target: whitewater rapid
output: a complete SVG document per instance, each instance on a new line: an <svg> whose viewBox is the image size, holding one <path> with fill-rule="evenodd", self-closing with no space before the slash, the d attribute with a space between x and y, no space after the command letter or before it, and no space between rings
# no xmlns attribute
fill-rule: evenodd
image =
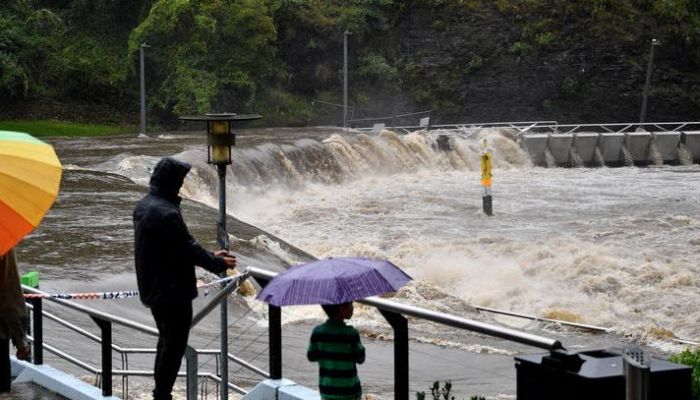
<svg viewBox="0 0 700 400"><path fill-rule="evenodd" d="M699 166L671 166L607 168L535 168L510 131L461 131L399 133L385 131L375 136L357 132L301 139L279 144L272 142L235 150L227 199L229 213L257 226L318 257L357 255L390 259L414 277L417 283L398 295L396 299L442 311L470 312L470 306L483 306L542 317L557 318L611 328L619 334L644 343L669 341L672 336L694 340L700 338L699 316L700 288L698 284L700 233L698 221L700 170ZM190 198L216 207L216 178L213 169L202 163L201 150L190 149L177 156L195 164L182 192ZM495 216L487 217L481 211L479 156L481 138L486 138L494 155L493 191ZM136 174L133 157L125 157L112 167L145 184L148 169ZM436 142L440 135L449 137L450 150L441 149Z"/></svg>

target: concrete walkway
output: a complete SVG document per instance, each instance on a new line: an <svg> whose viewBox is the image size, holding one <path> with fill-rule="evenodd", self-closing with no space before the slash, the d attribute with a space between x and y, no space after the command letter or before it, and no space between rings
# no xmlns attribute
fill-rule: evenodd
<svg viewBox="0 0 700 400"><path fill-rule="evenodd" d="M0 393L0 400L64 400L65 398L56 394L52 393L33 383L20 383L18 384L13 384L9 393Z"/></svg>

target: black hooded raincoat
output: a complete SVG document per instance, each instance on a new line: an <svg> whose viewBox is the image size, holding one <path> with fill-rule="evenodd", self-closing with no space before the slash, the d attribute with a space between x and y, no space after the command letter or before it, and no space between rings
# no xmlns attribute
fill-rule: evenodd
<svg viewBox="0 0 700 400"><path fill-rule="evenodd" d="M164 158L156 165L150 180L150 192L138 202L133 214L135 233L135 265L141 301L148 307L194 299L197 295L195 270L194 266L198 265L214 273L219 273L227 270L223 258L216 257L209 251L200 246L189 233L181 214L179 191L187 174L191 168L189 164L170 158Z"/></svg>

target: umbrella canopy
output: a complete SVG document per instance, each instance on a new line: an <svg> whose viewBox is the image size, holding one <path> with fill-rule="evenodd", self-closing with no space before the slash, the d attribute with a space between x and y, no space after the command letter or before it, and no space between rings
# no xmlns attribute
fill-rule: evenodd
<svg viewBox="0 0 700 400"><path fill-rule="evenodd" d="M52 146L24 133L0 131L0 255L4 255L40 223L44 215L53 203L58 193L62 172L62 166Z"/></svg>
<svg viewBox="0 0 700 400"><path fill-rule="evenodd" d="M345 258L329 258L295 266L273 278L260 293L257 298L276 306L315 304L338 304L353 301L380 294L396 291L413 279L395 265L389 261L364 258L344 257Z"/></svg>

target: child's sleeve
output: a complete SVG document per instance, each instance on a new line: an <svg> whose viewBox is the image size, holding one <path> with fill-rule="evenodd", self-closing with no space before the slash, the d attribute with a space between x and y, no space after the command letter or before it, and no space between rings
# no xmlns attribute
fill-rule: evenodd
<svg viewBox="0 0 700 400"><path fill-rule="evenodd" d="M319 357L319 349L315 335L316 334L315 329L311 336L307 350L307 359L312 362L318 361Z"/></svg>
<svg viewBox="0 0 700 400"><path fill-rule="evenodd" d="M361 342L359 334L356 330L355 333L355 342L353 346L353 352L354 358L356 363L360 364L364 363L365 359L365 349Z"/></svg>

